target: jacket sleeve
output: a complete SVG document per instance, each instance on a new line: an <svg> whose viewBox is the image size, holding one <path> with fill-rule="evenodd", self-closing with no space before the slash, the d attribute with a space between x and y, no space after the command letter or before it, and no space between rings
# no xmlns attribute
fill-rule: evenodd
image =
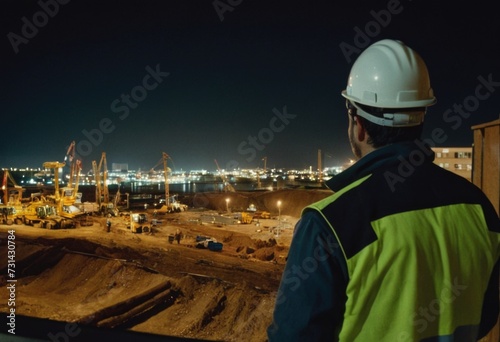
<svg viewBox="0 0 500 342"><path fill-rule="evenodd" d="M308 341L331 340L337 336L341 326L345 303L345 291L347 280L345 261L339 245L332 231L321 216L317 212L311 211L306 213L296 225L286 264L277 295L272 324L267 329L269 341Z"/></svg>

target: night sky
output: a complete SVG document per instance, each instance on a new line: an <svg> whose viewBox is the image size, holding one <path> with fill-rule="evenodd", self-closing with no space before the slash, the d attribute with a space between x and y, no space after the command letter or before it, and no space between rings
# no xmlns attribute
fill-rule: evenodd
<svg viewBox="0 0 500 342"><path fill-rule="evenodd" d="M128 163L130 169L148 170L156 166L164 151L171 157L169 164L173 170L216 169L214 158L222 168L263 167L262 157L267 157L267 168L316 168L318 148L324 153L323 166L343 165L352 155L348 144L345 102L339 93L344 89L351 65L364 46L384 38L400 39L421 54L428 66L438 103L428 110L425 137L429 138L436 127L444 130L447 138L437 146L472 146L472 126L498 119L500 111L500 21L493 2L472 2L477 7L451 2L453 6L427 1L281 1L220 0L195 1L130 1L48 0L34 1L2 1L1 19L1 104L0 167L41 167L44 161L63 161L67 146L74 140L85 172L106 152L108 168L114 163Z"/></svg>

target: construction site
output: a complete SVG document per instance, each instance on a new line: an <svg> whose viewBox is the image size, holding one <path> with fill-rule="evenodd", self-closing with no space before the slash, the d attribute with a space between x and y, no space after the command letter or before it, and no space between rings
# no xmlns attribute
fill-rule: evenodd
<svg viewBox="0 0 500 342"><path fill-rule="evenodd" d="M0 254L6 256L0 260L0 282L3 289L0 293L0 311L8 318L7 329L13 329L17 335L41 340L105 340L117 338L125 341L148 340L267 341L266 329L272 320L272 314L294 227L304 207L331 194L327 189L283 189L249 192L235 191L229 187L224 191L196 193L188 204L176 201L169 195L167 155L162 156L165 178L165 194L161 207L123 210L114 196L110 196L106 183L107 168L105 154L99 163L92 162L96 178L96 202L79 202L78 188L79 162L72 157L70 148L67 153L71 171L68 183L63 187L58 187L58 171L65 163L47 162L43 166L54 171L55 181L53 193L31 194L30 198L22 198L22 189L11 181L8 172L4 172ZM474 127L473 180L488 196L499 211L499 187L498 121ZM498 341L498 326L483 341Z"/></svg>
<svg viewBox="0 0 500 342"><path fill-rule="evenodd" d="M266 328L271 322L276 293L284 266L294 226L303 207L330 194L327 190L290 189L270 191L238 192L224 179L224 191L193 194L186 205L169 194L167 156L164 152L161 160L164 173L164 193L157 207L128 208L121 205L119 191L111 195L107 185L107 161L104 151L100 162L92 161L95 186L95 201L83 201L79 186L82 163L74 157L74 143L71 143L63 162L45 162L42 167L53 175L54 187L24 196L25 190L17 184L8 170L3 170L0 236L0 254L9 256L0 262L2 288L9 287L13 290L0 293L0 310L18 323L8 328L24 337L56 339L65 335L81 340L102 339L105 333L111 333L123 340L154 337L205 340L242 341L266 341ZM70 169L64 186L60 186L60 171L65 167ZM69 323L79 332L69 336L65 329Z"/></svg>

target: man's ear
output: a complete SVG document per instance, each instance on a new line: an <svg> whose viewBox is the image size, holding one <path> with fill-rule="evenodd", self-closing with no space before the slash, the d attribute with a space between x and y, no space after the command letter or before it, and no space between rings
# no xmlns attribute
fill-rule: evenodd
<svg viewBox="0 0 500 342"><path fill-rule="evenodd" d="M359 116L355 116L354 118L356 122L356 126L357 130L356 134L359 141L364 141L366 137L366 131L364 126L362 120L360 120Z"/></svg>

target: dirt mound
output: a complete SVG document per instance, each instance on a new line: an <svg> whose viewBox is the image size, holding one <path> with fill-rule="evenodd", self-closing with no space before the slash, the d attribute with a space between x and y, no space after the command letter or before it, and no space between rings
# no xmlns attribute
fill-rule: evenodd
<svg viewBox="0 0 500 342"><path fill-rule="evenodd" d="M88 241L82 242L80 251L70 250L66 247L78 247L78 239L64 239L54 246L44 246L50 240L38 239L39 245L18 241L17 247L24 254L19 261L19 274L26 275L18 279L17 314L104 328L123 329L166 335L211 340L240 341L265 341L265 327L268 323L273 303L268 292L247 283L236 284L215 276L200 273L182 272L173 272L177 277L170 277L157 270L147 267L136 260L124 259L124 255L138 257L138 254L127 249L108 248ZM269 317L260 323L246 324L253 317ZM3 297L0 311L8 312L7 299ZM5 275L0 281L1 287L6 285ZM215 265L201 263L201 269ZM54 261L49 265L46 260Z"/></svg>
<svg viewBox="0 0 500 342"><path fill-rule="evenodd" d="M222 211L226 211L226 199L229 199L228 205L232 211L245 211L252 203L256 206L258 210L264 210L269 212L273 215L278 215L278 208L277 203L281 200L281 214L299 217L303 208L308 205L324 198L332 194L330 190L311 190L283 189L283 190L259 192L229 192L224 194L218 193L202 193L196 194L193 200L193 206L208 208L213 210Z"/></svg>

